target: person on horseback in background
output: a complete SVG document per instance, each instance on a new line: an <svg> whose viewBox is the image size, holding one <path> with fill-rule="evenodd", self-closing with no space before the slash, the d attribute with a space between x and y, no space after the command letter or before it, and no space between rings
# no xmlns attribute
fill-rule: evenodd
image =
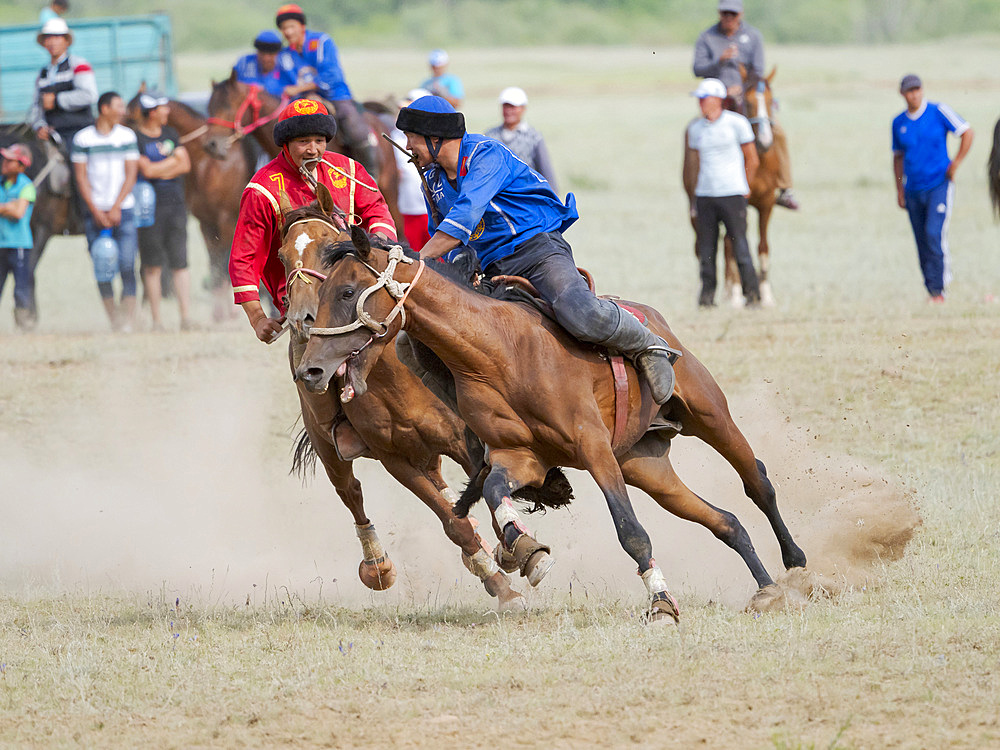
<svg viewBox="0 0 1000 750"><path fill-rule="evenodd" d="M64 19L54 18L45 23L37 36L37 43L50 53L50 63L42 68L35 82L35 99L28 119L40 140L49 140L55 132L59 146L67 153L76 133L95 122L92 109L98 98L96 78L90 64L82 58L68 53L74 39Z"/></svg>
<svg viewBox="0 0 1000 750"><path fill-rule="evenodd" d="M373 176L377 177L377 161L375 144L369 128L353 99L340 65L337 48L330 36L324 33L307 30L305 14L299 5L287 4L278 8L275 22L288 44L278 54L278 65L284 86L284 94L292 100L314 93L331 103L347 147Z"/></svg>
<svg viewBox="0 0 1000 750"><path fill-rule="evenodd" d="M511 275L526 277L551 306L559 323L575 338L615 350L631 358L649 385L653 397L661 405L673 394L674 378L671 357L676 356L663 340L612 301L595 297L577 268L571 249L561 234L579 218L572 193L563 204L543 177L518 159L499 141L466 132L464 116L439 96L423 96L400 110L395 124L406 135L408 148L413 152L418 167L424 171L430 194L425 196L429 209L430 240L419 253L423 259L440 258L465 245L474 252L486 276Z"/></svg>
<svg viewBox="0 0 1000 750"><path fill-rule="evenodd" d="M729 107L742 114L743 80L740 69L741 64L750 76L757 80L758 92L763 95L765 83L763 36L759 30L743 22L743 0L718 0L719 22L702 32L697 39L694 51L693 72L698 77L719 79L725 84L729 98L734 105ZM777 204L796 211L800 207L791 190L792 182L786 134L780 124L772 118L773 145L778 156L778 189Z"/></svg>
<svg viewBox="0 0 1000 750"><path fill-rule="evenodd" d="M310 204L316 197L316 183L321 183L329 189L337 206L368 231L395 242L396 230L385 200L365 168L350 158L325 150L338 131L336 122L322 103L307 99L299 99L286 106L275 123L273 138L281 153L255 174L243 192L229 266L235 303L242 306L255 333L261 341L270 342L282 329L282 320L266 316L259 299L258 284L262 280L282 314L285 309L286 275L278 253L281 244L282 214L280 209L281 193L287 195L290 204L296 207Z"/></svg>
<svg viewBox="0 0 1000 750"><path fill-rule="evenodd" d="M281 37L274 31L266 30L260 32L254 40L253 45L256 52L245 55L239 58L233 68L239 81L251 85L256 85L271 95L277 98L281 97L284 89L284 85L277 63L277 57L282 48Z"/></svg>

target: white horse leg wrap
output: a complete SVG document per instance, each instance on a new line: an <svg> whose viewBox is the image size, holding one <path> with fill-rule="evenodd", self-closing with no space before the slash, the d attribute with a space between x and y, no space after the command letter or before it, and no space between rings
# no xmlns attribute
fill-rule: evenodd
<svg viewBox="0 0 1000 750"><path fill-rule="evenodd" d="M496 574L500 570L498 565L491 556L481 549L471 556L463 555L463 561L469 570L481 580L485 580Z"/></svg>
<svg viewBox="0 0 1000 750"><path fill-rule="evenodd" d="M375 530L374 524L370 523L364 526L356 525L356 532L362 547L364 560L371 561L386 557L385 551L379 539Z"/></svg>
<svg viewBox="0 0 1000 750"><path fill-rule="evenodd" d="M641 576L647 588L648 593L652 596L654 594L668 591L666 580L659 567L654 565Z"/></svg>
<svg viewBox="0 0 1000 750"><path fill-rule="evenodd" d="M528 533L526 527L521 523L520 518L513 506L509 497L504 497L500 505L494 514L494 516L500 529L503 530L507 523L513 523L517 529L524 533Z"/></svg>
<svg viewBox="0 0 1000 750"><path fill-rule="evenodd" d="M449 487L445 487L441 492L442 497L450 504L453 505L457 503L459 499L456 493Z"/></svg>

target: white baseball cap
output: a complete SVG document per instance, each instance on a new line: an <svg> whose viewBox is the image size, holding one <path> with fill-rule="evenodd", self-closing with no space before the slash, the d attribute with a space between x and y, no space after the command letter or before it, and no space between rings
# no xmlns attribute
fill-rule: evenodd
<svg viewBox="0 0 1000 750"><path fill-rule="evenodd" d="M448 64L450 60L448 53L443 49L438 48L431 51L428 57L428 62L430 66L435 67L443 66Z"/></svg>
<svg viewBox="0 0 1000 750"><path fill-rule="evenodd" d="M429 90L422 88L414 88L408 92L402 101L406 102L407 104L425 96L430 96L433 94Z"/></svg>
<svg viewBox="0 0 1000 750"><path fill-rule="evenodd" d="M44 23L39 32L36 38L37 43L41 45L45 37L52 36L68 36L71 44L72 42L72 35L65 20L61 18L52 18Z"/></svg>
<svg viewBox="0 0 1000 750"><path fill-rule="evenodd" d="M528 98L524 90L518 87L508 87L501 91L498 100L501 105L508 104L515 106L524 106L528 104Z"/></svg>
<svg viewBox="0 0 1000 750"><path fill-rule="evenodd" d="M727 98L727 90L724 84L719 79L713 78L705 78L699 85L696 90L691 93L692 96L701 99L708 97L717 97L723 99Z"/></svg>

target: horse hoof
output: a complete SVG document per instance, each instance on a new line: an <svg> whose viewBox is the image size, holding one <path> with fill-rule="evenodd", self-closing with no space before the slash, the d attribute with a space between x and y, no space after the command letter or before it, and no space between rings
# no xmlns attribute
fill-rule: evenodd
<svg viewBox="0 0 1000 750"><path fill-rule="evenodd" d="M396 579L396 571L393 563L387 556L373 561L363 560L359 565L359 576L363 584L371 590L383 591L391 587Z"/></svg>
<svg viewBox="0 0 1000 750"><path fill-rule="evenodd" d="M527 602L524 596L515 591L512 591L512 596L506 599L502 598L498 600L497 607L498 612L524 612L528 610Z"/></svg>
<svg viewBox="0 0 1000 750"><path fill-rule="evenodd" d="M679 624L679 608L677 603L673 596L666 591L655 594L651 602L648 617L649 624Z"/></svg>
<svg viewBox="0 0 1000 750"><path fill-rule="evenodd" d="M532 587L536 587L548 573L551 569L555 561L553 557L543 550L539 550L532 555L525 564L524 569L522 573Z"/></svg>
<svg viewBox="0 0 1000 750"><path fill-rule="evenodd" d="M752 597L746 608L747 612L763 613L788 610L794 608L801 608L807 603L807 599L798 591L775 584L770 584L759 589Z"/></svg>

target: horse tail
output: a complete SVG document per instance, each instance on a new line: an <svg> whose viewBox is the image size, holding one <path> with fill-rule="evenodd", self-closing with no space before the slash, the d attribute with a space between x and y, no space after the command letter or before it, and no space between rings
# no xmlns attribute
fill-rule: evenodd
<svg viewBox="0 0 1000 750"><path fill-rule="evenodd" d="M529 514L544 511L549 508L557 510L569 504L573 498L572 487L561 468L554 467L549 469L541 487L522 487L513 493L513 498L531 506L524 509ZM465 518L482 496L482 489L488 472L480 471L468 482L459 499L453 507L453 511L458 518Z"/></svg>
<svg viewBox="0 0 1000 750"><path fill-rule="evenodd" d="M289 473L297 475L300 479L305 480L307 476L314 473L317 459L317 454L309 436L304 426L295 439L295 444L293 450L293 459L291 469Z"/></svg>
<svg viewBox="0 0 1000 750"><path fill-rule="evenodd" d="M989 191L994 213L1000 219L1000 120L998 120L995 126L993 136L993 146L988 161L988 179Z"/></svg>

